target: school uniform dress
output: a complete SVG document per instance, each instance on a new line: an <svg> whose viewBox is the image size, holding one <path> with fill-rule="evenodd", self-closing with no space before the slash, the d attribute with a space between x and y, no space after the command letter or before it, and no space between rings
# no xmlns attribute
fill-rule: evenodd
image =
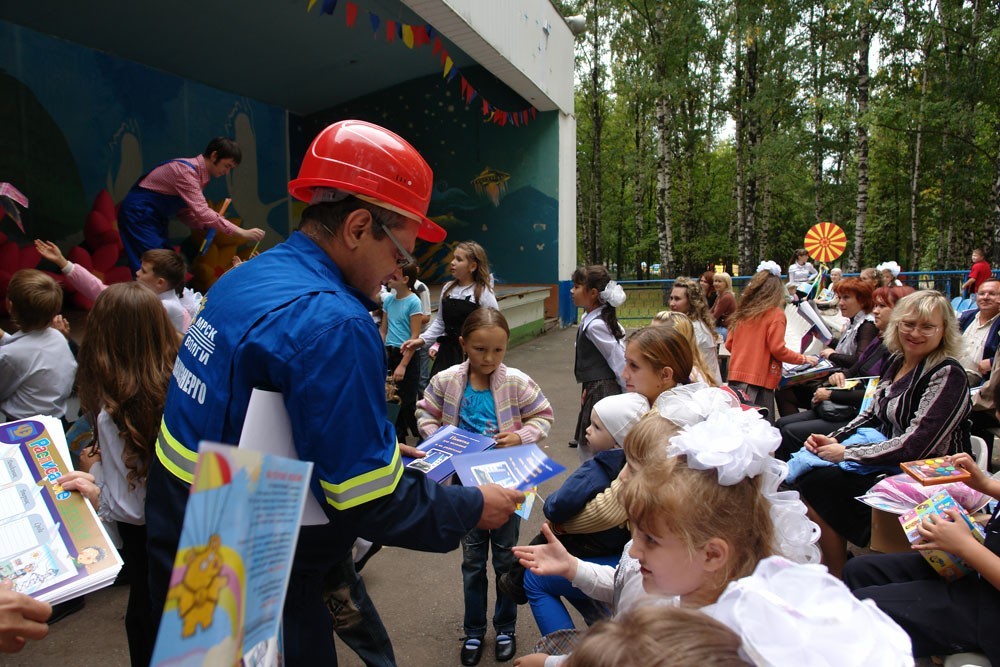
<svg viewBox="0 0 1000 667"><path fill-rule="evenodd" d="M911 639L914 657L951 654L971 651L985 653L993 665L1000 663L1000 591L976 572L950 583L944 580L919 553L909 553L857 556L846 563L842 579L858 598L871 600L905 630ZM985 547L1000 557L1000 505L986 526Z"/></svg>
<svg viewBox="0 0 1000 667"><path fill-rule="evenodd" d="M436 341L439 347L433 363L431 376L464 361L464 355L459 342L459 337L466 318L479 307L491 307L499 310L498 303L492 289L482 288L477 300L476 294L476 285L458 286L452 281L443 287L438 313L422 337L428 345Z"/></svg>
<svg viewBox="0 0 1000 667"><path fill-rule="evenodd" d="M581 462L591 458L590 450L586 443L586 430L590 424L591 413L594 405L605 397L622 393L625 386L620 376L625 366L624 351L625 347L624 338L616 339L605 322L600 316L606 306L602 305L582 317L577 331L575 352L574 373L577 383L581 384L584 396L576 426L575 439L578 444Z"/></svg>
<svg viewBox="0 0 1000 667"><path fill-rule="evenodd" d="M180 158L163 162L144 175L135 183L119 206L117 216L119 232L129 264L134 273L141 265L141 256L146 250L171 247L168 237L169 218L175 216L187 226L198 229L210 228L231 235L239 229L208 206L203 191L211 179L203 155L190 158Z"/></svg>
<svg viewBox="0 0 1000 667"><path fill-rule="evenodd" d="M382 339L368 312L376 307L370 298L347 284L339 267L306 235L296 232L285 242L220 278L186 337L174 366L161 427L147 482L146 522L149 542L151 598L154 610L163 609L199 445L202 440L234 443L239 441L252 389L257 388L281 392L289 414L297 457L315 463L310 490L325 512L329 524L301 527L284 612L284 651L287 665L336 665L331 616L324 603L322 583L330 569L349 555L358 535L380 544L441 552L454 549L481 518L483 497L477 489L432 484L422 473L404 470L387 411L383 385L387 371Z"/></svg>

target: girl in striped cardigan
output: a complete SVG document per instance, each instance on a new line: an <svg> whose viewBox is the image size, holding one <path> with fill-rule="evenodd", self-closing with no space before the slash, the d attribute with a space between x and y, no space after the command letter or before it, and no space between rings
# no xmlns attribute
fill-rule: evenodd
<svg viewBox="0 0 1000 667"><path fill-rule="evenodd" d="M473 432L493 436L499 448L537 442L545 438L551 428L553 413L550 404L534 381L519 370L506 367L502 362L508 345L509 327L501 312L492 308L479 308L466 318L459 341L468 360L434 375L417 406L418 429L425 438L443 425L454 425ZM487 624L487 556L492 543L494 572L497 578L511 567L515 560L511 550L519 539L520 517L512 516L505 525L495 530L475 529L464 538L462 566L465 604L464 630L466 635L461 654L462 665L475 665L480 661ZM515 635L517 604L507 595L499 590L492 622L496 633L495 653L498 661L510 660L516 651Z"/></svg>

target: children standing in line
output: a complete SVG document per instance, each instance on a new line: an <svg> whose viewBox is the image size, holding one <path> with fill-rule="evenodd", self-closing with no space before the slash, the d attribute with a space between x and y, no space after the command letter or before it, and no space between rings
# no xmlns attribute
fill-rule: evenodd
<svg viewBox="0 0 1000 667"><path fill-rule="evenodd" d="M436 352L430 350L430 356L434 359L432 371L434 375L463 361L462 348L458 340L466 318L479 307L499 308L493 289L487 256L482 246L472 241L464 241L456 246L450 266L454 280L446 283L442 290L437 314L425 333L404 343L403 348L408 349L437 342L438 348Z"/></svg>
<svg viewBox="0 0 1000 667"><path fill-rule="evenodd" d="M768 410L767 419L773 423L775 414L774 395L781 378L783 362L815 365L818 360L815 356L801 354L786 347L784 337L787 324L783 308L786 302L786 292L780 278L780 267L773 261L762 262L742 294L736 311L730 319L730 330L725 344L731 353L728 372L728 384L744 393L752 403Z"/></svg>
<svg viewBox="0 0 1000 667"><path fill-rule="evenodd" d="M62 309L62 289L49 275L34 269L23 269L14 273L9 282L6 300L6 307L19 331L13 334L0 331L0 416L12 420L42 415L65 419L67 410L67 400L72 392L77 366L66 337L50 325Z"/></svg>
<svg viewBox="0 0 1000 667"><path fill-rule="evenodd" d="M60 478L63 488L79 491L92 502L100 517L120 537L129 571L130 592L125 619L131 663L135 667L148 665L155 639L148 586L145 515L146 477L161 419L168 385L179 342L168 322L167 314L153 293L138 283L113 284L99 295L90 314L87 328L79 353L80 375L79 392L81 405L94 430L94 443L81 454L80 469Z"/></svg>
<svg viewBox="0 0 1000 667"><path fill-rule="evenodd" d="M412 263L401 268L401 276L390 279L388 286L393 292L386 293L382 303L383 315L380 326L388 357L388 367L395 383L400 400L400 410L395 422L397 441L405 444L408 433L419 436L415 414L420 369L414 349L401 350L403 345L409 339L419 337L423 317L420 298L411 291L417 274L417 267Z"/></svg>
<svg viewBox="0 0 1000 667"><path fill-rule="evenodd" d="M577 268L572 277L573 284L571 291L574 305L585 310L577 332L574 372L577 383L582 385L581 409L578 417L574 440L570 442L570 447L579 447L579 456L582 463L591 457L585 436L593 406L602 399L608 396L621 393L625 386L621 376L625 366L624 330L617 320L616 308L624 304L626 297L623 289L611 278L605 267L598 265Z"/></svg>
<svg viewBox="0 0 1000 667"><path fill-rule="evenodd" d="M183 288L186 274L186 267L183 258L176 252L164 249L153 249L143 253L140 266L135 275L135 280L152 290L158 297L174 328L183 335L191 323L191 314L179 299L179 294ZM107 286L85 268L67 260L54 243L36 240L34 245L42 257L55 264L66 277L67 282L90 300L94 300Z"/></svg>
<svg viewBox="0 0 1000 667"><path fill-rule="evenodd" d="M426 437L444 425L455 425L470 431L493 436L498 448L537 442L545 438L550 430L553 418L551 406L536 383L519 370L506 367L503 363L509 336L509 326L501 313L493 308L479 308L466 317L458 340L468 359L433 376L417 408L418 423L422 435ZM511 550L518 540L521 519L513 514L505 525L495 530L475 529L464 538L462 567L465 604L464 630L466 634L461 651L461 664L471 666L480 662L487 626L487 579L486 560L492 543L494 572L498 579L515 561ZM498 662L510 660L516 651L515 635L517 606L509 596L498 590L493 622L496 633L495 654Z"/></svg>

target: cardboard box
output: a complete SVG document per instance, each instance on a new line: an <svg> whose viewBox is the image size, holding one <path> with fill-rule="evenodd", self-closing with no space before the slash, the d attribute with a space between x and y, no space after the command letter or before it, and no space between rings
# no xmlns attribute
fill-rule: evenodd
<svg viewBox="0 0 1000 667"><path fill-rule="evenodd" d="M899 521L899 515L872 508L872 515L870 548L874 551L885 553L902 553L911 551L911 546Z"/></svg>

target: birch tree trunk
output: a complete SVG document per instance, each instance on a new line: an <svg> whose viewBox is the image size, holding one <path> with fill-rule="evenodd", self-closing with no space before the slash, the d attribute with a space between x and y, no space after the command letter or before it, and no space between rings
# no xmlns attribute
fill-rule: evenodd
<svg viewBox="0 0 1000 667"><path fill-rule="evenodd" d="M658 246L662 275L672 275L673 270L672 211L671 196L672 182L669 131L669 104L665 96L661 95L656 99L656 122L658 134L657 171L657 212Z"/></svg>
<svg viewBox="0 0 1000 667"><path fill-rule="evenodd" d="M871 19L865 8L859 27L858 47L856 67L857 79L857 98L856 143L857 187L855 214L855 242L848 269L853 272L858 271L862 256L867 222L869 177L868 172L869 143L868 128L868 118L870 85L869 68L869 55L871 43Z"/></svg>

